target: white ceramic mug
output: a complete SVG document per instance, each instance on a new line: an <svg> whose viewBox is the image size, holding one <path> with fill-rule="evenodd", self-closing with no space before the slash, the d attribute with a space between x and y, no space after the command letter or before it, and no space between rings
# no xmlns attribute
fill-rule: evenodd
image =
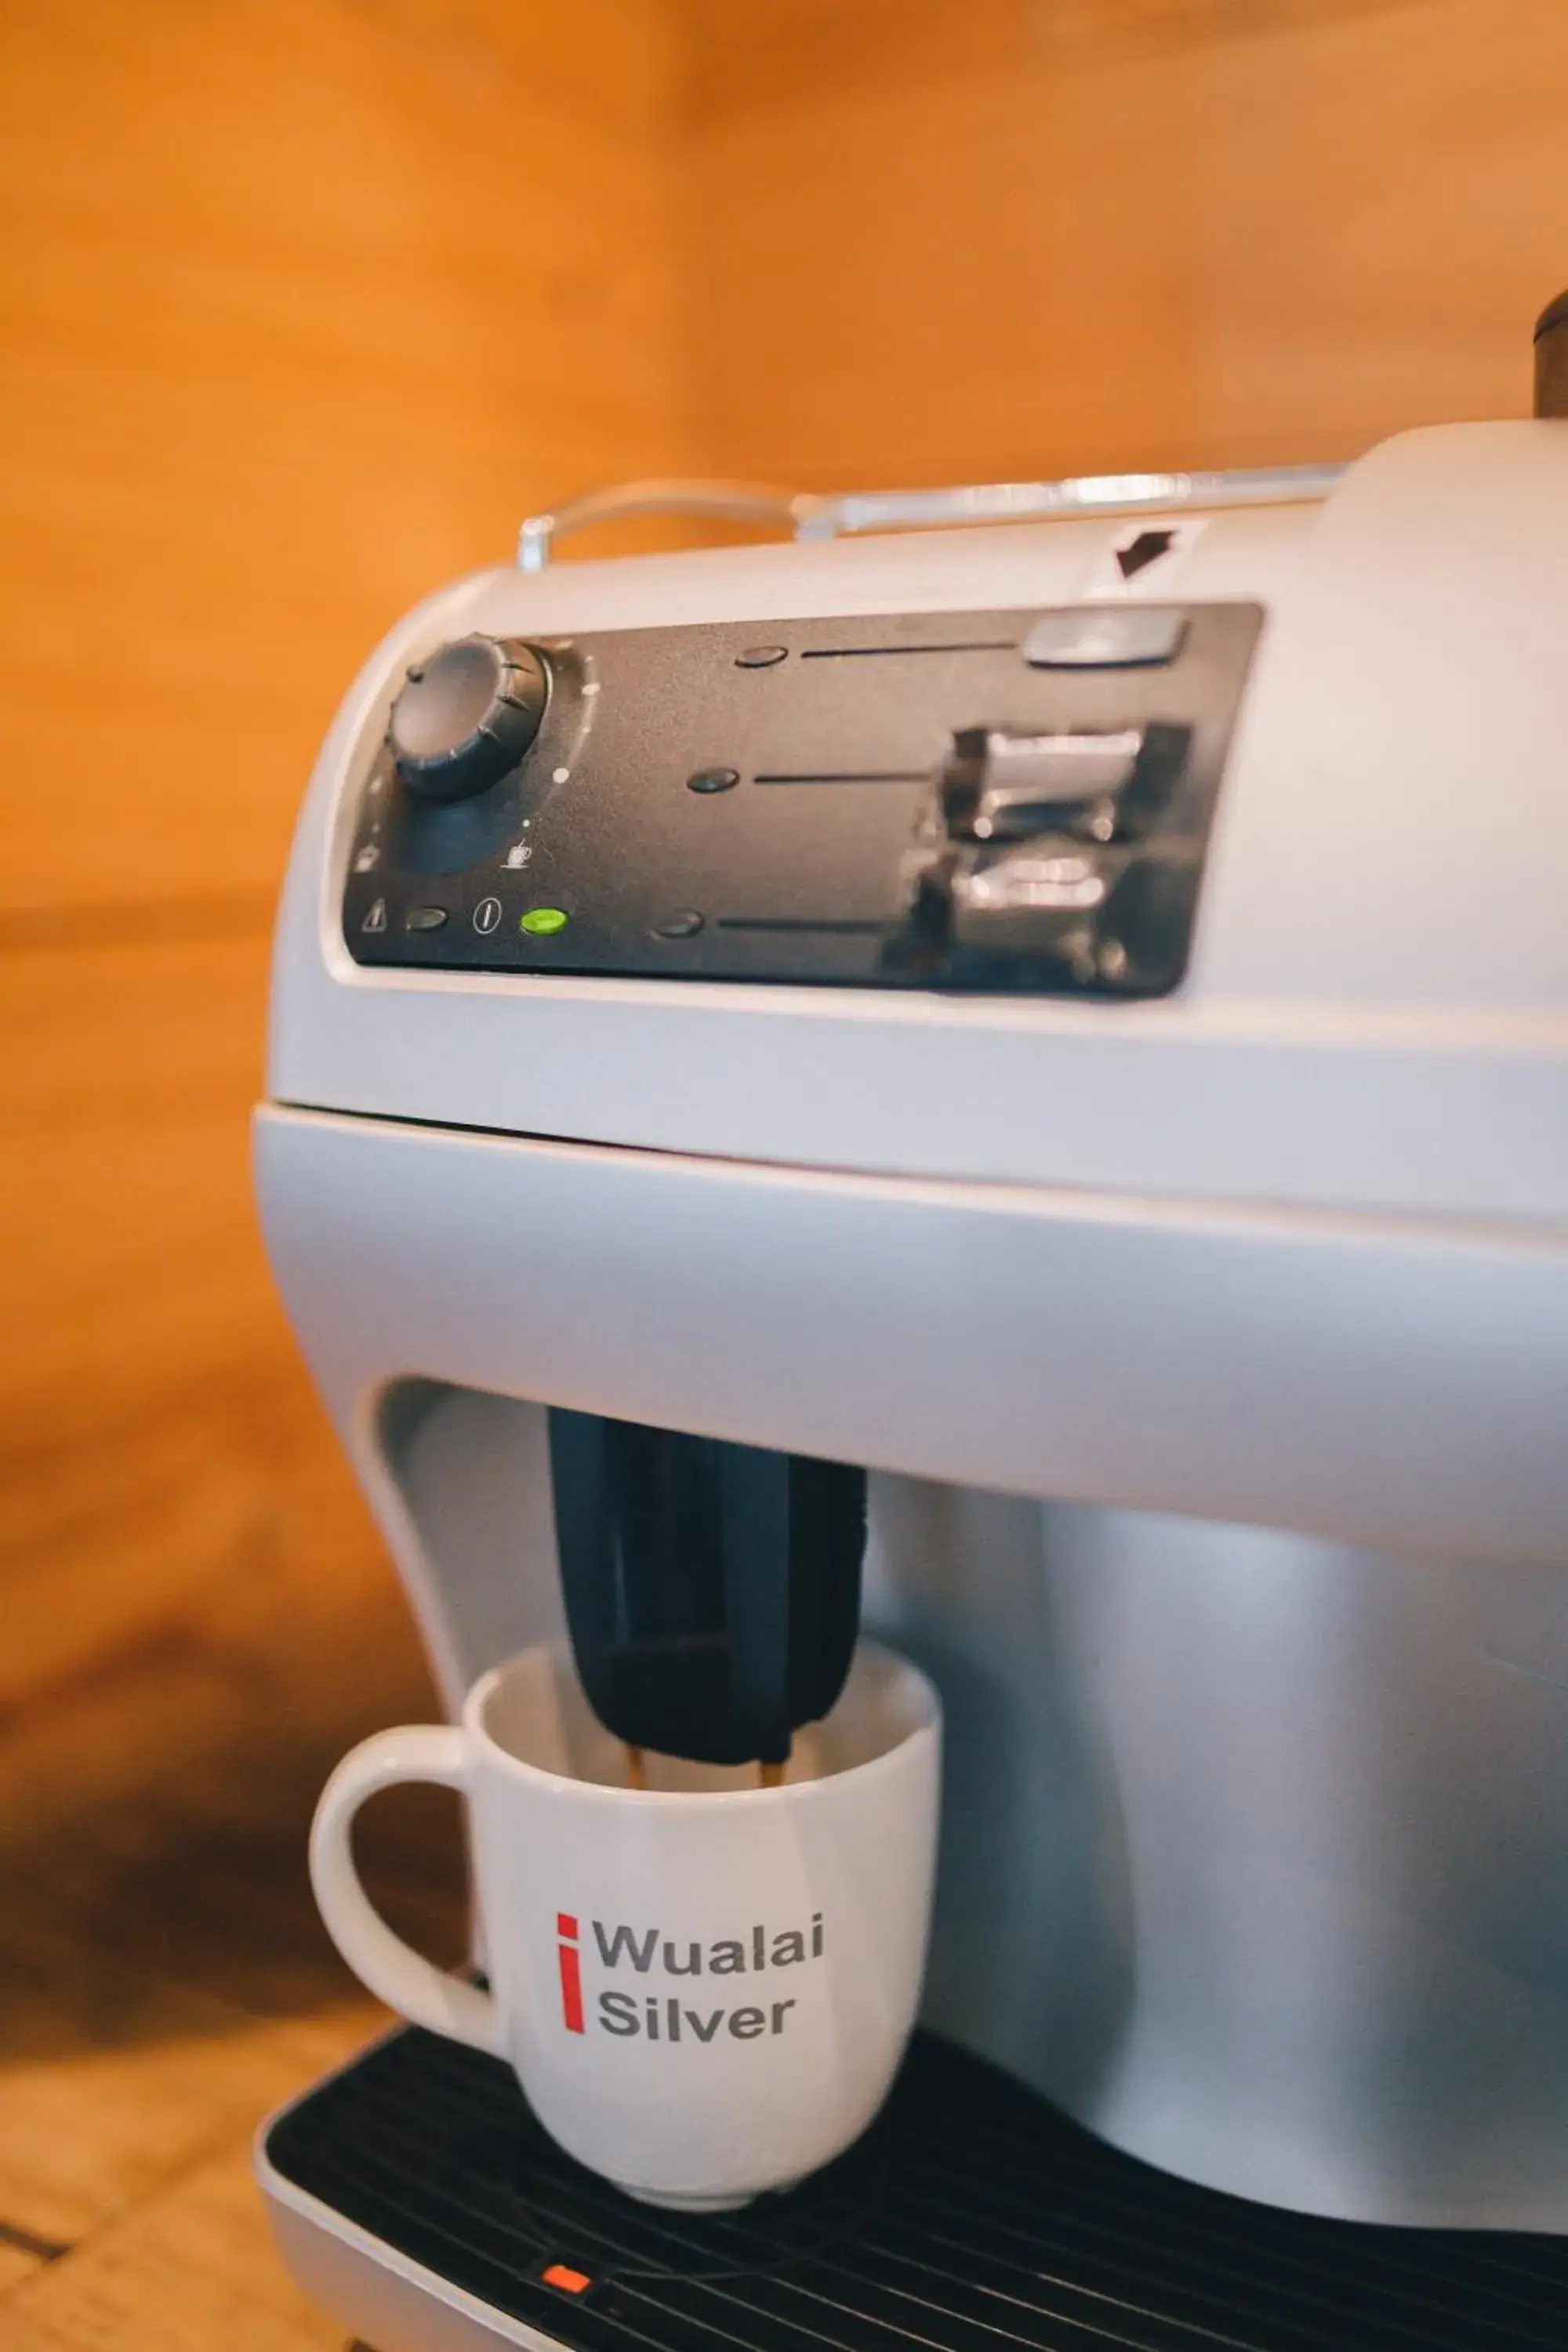
<svg viewBox="0 0 1568 2352"><path fill-rule="evenodd" d="M346 1756L324 1789L311 1833L311 1876L324 1921L344 1958L371 1990L415 2022L510 2060L541 2122L565 2150L639 2199L692 2210L721 2210L793 2183L844 2150L871 2121L891 2084L915 2019L924 1965L937 1831L941 1717L937 1694L917 1668L865 1641L833 1712L801 1733L783 1784L759 1788L754 1769L723 1769L648 1757L647 1789L626 1786L626 1751L593 1717L565 1654L536 1648L488 1674L470 1692L459 1726L390 1728ZM492 1990L445 1974L395 1936L372 1907L355 1874L349 1840L353 1812L372 1791L411 1779L453 1786L468 1797L478 1904Z"/></svg>

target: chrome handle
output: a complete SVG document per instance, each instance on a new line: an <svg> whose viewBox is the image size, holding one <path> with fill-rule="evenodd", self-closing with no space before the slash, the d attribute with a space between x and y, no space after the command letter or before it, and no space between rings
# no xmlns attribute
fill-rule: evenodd
<svg viewBox="0 0 1568 2352"><path fill-rule="evenodd" d="M772 486L728 480L655 478L605 488L579 497L552 510L527 518L521 527L517 559L520 569L534 573L546 569L556 540L602 521L647 514L692 514L742 522L777 523L805 536L826 501L809 493L794 493Z"/></svg>
<svg viewBox="0 0 1568 2352"><path fill-rule="evenodd" d="M986 484L940 488L843 494L819 502L819 510L797 535L826 538L901 529L934 528L1166 510L1175 508L1214 509L1322 500L1331 494L1347 468L1338 465L1313 465L1232 471L1137 473L1062 478L1055 481Z"/></svg>
<svg viewBox="0 0 1568 2352"><path fill-rule="evenodd" d="M1308 465L1245 470L1122 474L1025 482L823 496L736 481L649 479L593 492L522 522L517 561L523 572L543 572L556 538L604 520L644 514L688 514L790 527L798 540L823 540L885 530L958 527L1011 521L1319 501L1329 497L1347 469L1341 465Z"/></svg>

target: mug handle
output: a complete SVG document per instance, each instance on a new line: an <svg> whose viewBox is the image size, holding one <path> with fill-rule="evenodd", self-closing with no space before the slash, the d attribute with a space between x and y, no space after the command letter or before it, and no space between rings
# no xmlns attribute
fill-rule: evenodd
<svg viewBox="0 0 1568 2352"><path fill-rule="evenodd" d="M507 2054L499 2010L493 1996L468 1981L443 1971L391 1931L367 1897L353 1860L352 1824L361 1804L377 1790L405 1781L425 1781L467 1792L468 1777L465 1733L454 1726L391 1727L371 1736L345 1756L328 1780L316 1808L310 1841L310 1872L314 1895L326 1927L343 1959L373 1993L414 2023L498 2057Z"/></svg>

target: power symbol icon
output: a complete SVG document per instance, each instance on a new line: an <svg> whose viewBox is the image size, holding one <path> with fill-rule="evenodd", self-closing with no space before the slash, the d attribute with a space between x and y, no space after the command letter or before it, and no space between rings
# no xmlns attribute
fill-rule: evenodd
<svg viewBox="0 0 1568 2352"><path fill-rule="evenodd" d="M498 897L491 896L484 898L475 908L472 918L473 927L478 933L486 935L495 932L502 920L502 906Z"/></svg>

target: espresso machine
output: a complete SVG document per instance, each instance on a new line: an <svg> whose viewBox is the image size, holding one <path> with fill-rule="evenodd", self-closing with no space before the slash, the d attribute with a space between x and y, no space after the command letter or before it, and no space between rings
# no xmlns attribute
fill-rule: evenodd
<svg viewBox="0 0 1568 2352"><path fill-rule="evenodd" d="M948 1717L942 1854L922 2035L871 2139L797 2194L705 2221L636 2210L548 2147L498 2062L400 2030L265 2127L258 2167L282 2250L301 2282L377 2352L525 2345L1027 2345L1467 2346L1562 2342L1568 2317L1568 424L1553 419L1413 431L1342 469L1119 478L819 501L711 485L647 485L527 523L517 563L446 587L398 624L353 685L322 751L296 837L278 930L268 1096L256 1120L258 1184L270 1257L303 1349L398 1565L447 1704L507 1653L568 1631L606 1718L645 1704L604 1651L591 1598L626 1494L748 1490L820 1668L729 1738L758 1755L828 1700L859 1621L931 1672ZM787 520L792 541L555 564L568 526L655 503ZM742 1606L722 1559L693 1610Z"/></svg>

